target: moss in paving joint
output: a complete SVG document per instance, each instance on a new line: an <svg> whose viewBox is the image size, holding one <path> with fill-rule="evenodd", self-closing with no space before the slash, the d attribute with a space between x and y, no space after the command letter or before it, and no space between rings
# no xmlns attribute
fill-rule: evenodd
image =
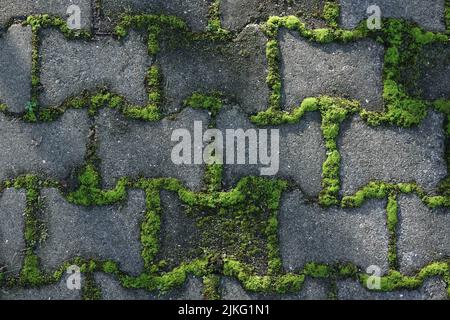
<svg viewBox="0 0 450 320"><path fill-rule="evenodd" d="M203 277L203 295L204 299L209 300L219 300L221 299L219 291L220 281L220 276L219 276L215 274L210 274L212 275L207 275Z"/></svg>
<svg viewBox="0 0 450 320"><path fill-rule="evenodd" d="M338 26L339 19L340 13L340 8L339 3L335 0L330 0L332 1L327 1L325 2L322 16L330 27L333 28L337 28Z"/></svg>
<svg viewBox="0 0 450 320"><path fill-rule="evenodd" d="M92 163L88 163L82 172L79 177L79 186L77 190L68 194L66 198L70 202L78 205L89 206L100 206L113 204L125 200L127 196L127 191L126 189L129 184L127 178L121 178L114 189L110 190L102 190L100 186L101 184L100 176L95 167Z"/></svg>
<svg viewBox="0 0 450 320"><path fill-rule="evenodd" d="M390 269L397 270L398 266L397 255L397 237L396 235L398 219L398 208L397 195L393 192L391 192L388 197L387 208L386 206L387 218L387 223L389 235L388 250L388 260Z"/></svg>
<svg viewBox="0 0 450 320"><path fill-rule="evenodd" d="M387 292L400 290L404 289L411 290L417 289L423 285L424 281L428 278L438 276L442 277L444 280L448 281L450 270L448 260L443 262L435 262L428 265L423 268L414 276L409 276L403 275L399 272L394 270L390 270L388 274L381 277L381 285L380 289L372 289L375 291L380 291ZM367 281L370 275L366 274L360 274L359 279L362 285L367 288Z"/></svg>

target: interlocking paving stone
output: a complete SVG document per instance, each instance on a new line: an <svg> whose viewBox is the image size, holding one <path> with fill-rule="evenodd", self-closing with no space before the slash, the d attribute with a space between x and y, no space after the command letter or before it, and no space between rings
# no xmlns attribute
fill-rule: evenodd
<svg viewBox="0 0 450 320"><path fill-rule="evenodd" d="M0 156L0 181L13 178L23 174L36 174L43 177L56 179L60 181L66 179L77 169L83 165L89 133L89 120L86 111L80 110L69 110L59 119L52 123L32 124L19 121L0 114Z"/></svg>
<svg viewBox="0 0 450 320"><path fill-rule="evenodd" d="M417 82L418 89L422 91L422 97L427 100L444 99L450 99L450 46L447 44L432 44L424 46L418 59L419 63L418 67L419 71L419 78Z"/></svg>
<svg viewBox="0 0 450 320"><path fill-rule="evenodd" d="M168 293L160 294L150 293L144 290L136 289L124 289L114 277L101 273L96 273L94 276L95 281L102 291L102 300L156 300L160 299L165 300L199 300L203 299L203 284L200 278L192 276L188 276L185 284L181 288L175 289Z"/></svg>
<svg viewBox="0 0 450 320"><path fill-rule="evenodd" d="M181 40L175 41L181 45L174 47L172 41L163 41L161 52L157 58L157 63L161 69L164 80L165 108L168 113L175 112L181 108L183 101L197 91L207 94L216 91L234 99L249 113L265 110L268 104L269 91L266 84L267 64L265 52L266 38L256 25L249 25L230 43L223 43L203 41L196 41L186 44Z"/></svg>
<svg viewBox="0 0 450 320"><path fill-rule="evenodd" d="M59 283L46 286L38 288L23 288L19 289L17 288L9 290L7 289L0 289L0 300L82 300L82 290L69 290L67 287L67 281L68 275L64 273L64 275ZM83 276L81 276L81 283L83 286Z"/></svg>
<svg viewBox="0 0 450 320"><path fill-rule="evenodd" d="M314 1L308 1L294 0L290 1L278 0L222 0L220 4L220 9L222 25L223 27L234 31L239 30L246 26L247 24L255 22L264 22L271 16L300 15L303 19L310 20L310 15L311 16L322 11L324 0Z"/></svg>
<svg viewBox="0 0 450 320"><path fill-rule="evenodd" d="M171 159L172 149L178 142L171 142L172 131L176 129L188 129L193 139L194 129L194 121L202 121L204 130L208 125L210 120L206 111L194 110L187 108L177 115L175 120L165 119L156 123L148 123L127 119L117 111L111 110L102 110L97 118L96 122L98 129L99 142L98 155L101 159L100 169L105 185L109 187L114 186L119 178L126 176L137 178L142 176L147 178L166 177L179 178L190 188L197 190L201 189L204 172L204 165L175 165Z"/></svg>
<svg viewBox="0 0 450 320"><path fill-rule="evenodd" d="M321 121L319 113L309 113L297 124L263 128L268 130L275 129L280 129L280 135L279 170L276 176L285 179L293 180L308 196L317 197L321 189L321 183L322 165L325 160L326 152L321 130ZM234 130L241 129L245 130L257 128L251 124L247 116L237 106L225 106L219 114L217 118L217 128L220 129L225 138L226 129L232 129ZM247 164L243 165L234 164L234 165L224 164L224 182L227 187L233 186L242 178L249 175L260 176L260 168L267 167L262 165L251 165ZM246 163L248 163L248 145L247 148L247 157ZM224 150L224 159L226 159L226 150Z"/></svg>
<svg viewBox="0 0 450 320"><path fill-rule="evenodd" d="M281 53L281 72L283 87L283 102L285 110L298 107L304 98L323 95L357 99L365 109L376 111L383 111L382 86L383 52L383 47L372 40L363 40L351 43L343 44L336 43L324 44L313 43L300 37L295 32L280 30L279 42Z"/></svg>
<svg viewBox="0 0 450 320"><path fill-rule="evenodd" d="M132 14L146 13L172 15L179 17L186 21L189 27L196 31L201 31L206 29L208 22L208 18L209 8L212 2L212 0L139 0L103 0L102 3L105 16L117 22L119 16L125 12Z"/></svg>
<svg viewBox="0 0 450 320"><path fill-rule="evenodd" d="M88 259L111 260L117 261L121 270L134 275L139 274L143 268L143 262L141 257L140 226L145 214L145 192L130 190L126 203L112 206L99 206L88 208L69 204L56 189L43 189L41 193L45 203L41 218L48 230L47 240L38 248L37 252L44 270L51 271L59 267L65 262L76 257L80 257Z"/></svg>
<svg viewBox="0 0 450 320"><path fill-rule="evenodd" d="M144 37L133 30L124 41L119 41L109 37L102 37L93 41L76 41L66 39L62 33L57 30L45 30L43 33L40 53L42 57L40 74L43 90L39 98L42 105L47 106L58 106L70 97L79 95L85 90L94 90L100 87L105 87L123 96L132 104L145 105L148 99L146 81L146 76L151 63Z"/></svg>
<svg viewBox="0 0 450 320"><path fill-rule="evenodd" d="M162 209L160 234L160 248L157 257L168 262L166 267L170 270L178 266L183 262L195 258L195 254L199 248L199 231L196 225L196 220L188 216L177 194L172 192L162 191L160 196Z"/></svg>
<svg viewBox="0 0 450 320"><path fill-rule="evenodd" d="M338 281L337 286L337 298L340 300L447 300L447 296L446 283L441 278L433 277L424 281L424 285L419 289L415 290L404 290L389 292L382 292L370 291L366 289L358 282L354 280L348 280Z"/></svg>
<svg viewBox="0 0 450 320"><path fill-rule="evenodd" d="M284 268L289 271L302 269L308 262L324 263L351 262L365 269L371 265L378 265L384 273L388 270L387 256L388 252L388 232L386 222L386 200L369 200L361 208L344 210L335 208L324 209L314 203L308 203L299 190L283 194L279 216L279 233L280 249Z"/></svg>
<svg viewBox="0 0 450 320"><path fill-rule="evenodd" d="M32 54L31 27L23 27L19 25L12 25L5 34L0 34L0 104L5 104L10 112L23 112L27 103L31 97L31 72Z"/></svg>
<svg viewBox="0 0 450 320"><path fill-rule="evenodd" d="M446 259L450 256L450 210L447 208L429 209L416 195L401 195L399 198L399 221L397 239L397 253L399 261L400 271L410 274L419 270L431 262Z"/></svg>
<svg viewBox="0 0 450 320"><path fill-rule="evenodd" d="M17 191L13 189L5 189L0 195L0 268L6 268L3 270L9 274L18 274L21 268L22 264L25 247L25 241L23 236L24 224L25 226L23 214L24 215L26 204L26 198L25 191L21 190Z"/></svg>
<svg viewBox="0 0 450 320"><path fill-rule="evenodd" d="M43 14L49 14L58 16L64 18L68 17L67 10L70 5L77 5L81 11L81 19L80 23L82 28L90 28L92 24L91 1L89 0L11 0L0 0L0 26L8 23L12 18L24 18L30 15Z"/></svg>
<svg viewBox="0 0 450 320"><path fill-rule="evenodd" d="M221 281L220 294L221 292L221 299L226 300L299 300L328 300L328 293L330 289L329 285L326 280L321 280L309 278L306 278L304 283L300 292L292 294L279 295L271 294L263 294L250 292L246 292L238 281L234 279L226 277L223 277Z"/></svg>
<svg viewBox="0 0 450 320"><path fill-rule="evenodd" d="M340 0L341 10L341 23L344 28L355 28L360 22L370 16L367 12L368 7L375 4L380 7L382 18L402 18L413 21L420 25L426 29L436 31L441 31L445 30L444 17L444 0L379 0L375 1L365 0Z"/></svg>
<svg viewBox="0 0 450 320"><path fill-rule="evenodd" d="M357 116L345 122L342 126L338 146L341 153L341 181L343 194L352 194L374 180L394 183L415 181L428 192L432 192L440 181L447 176L447 166L445 160L445 139L442 114L430 111L428 115L418 126L408 129L391 126L370 127Z"/></svg>

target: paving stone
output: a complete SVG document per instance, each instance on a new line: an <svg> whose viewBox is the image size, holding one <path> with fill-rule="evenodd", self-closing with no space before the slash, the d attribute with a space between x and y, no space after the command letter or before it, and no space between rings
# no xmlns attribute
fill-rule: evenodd
<svg viewBox="0 0 450 320"><path fill-rule="evenodd" d="M429 100L443 99L450 100L450 46L447 44L432 44L424 46L424 47L418 60L419 78L417 82L418 88L421 92L421 98Z"/></svg>
<svg viewBox="0 0 450 320"><path fill-rule="evenodd" d="M67 98L80 95L85 89L93 91L98 88L106 87L116 93L125 97L130 103L140 105L146 104L148 99L147 94L146 78L151 62L143 35L133 31L129 35L124 41L118 41L110 37L101 37L94 41L68 40L60 31L51 29L43 31L41 50L41 67L40 74L43 90L39 98L42 105L47 106L57 106L63 103Z"/></svg>
<svg viewBox="0 0 450 320"><path fill-rule="evenodd" d="M22 265L25 247L25 242L23 234L25 224L23 215L24 215L26 204L26 195L24 190L17 191L13 189L5 189L0 195L0 268L4 272L15 275L19 273Z"/></svg>
<svg viewBox="0 0 450 320"><path fill-rule="evenodd" d="M196 224L196 219L188 215L177 194L172 192L162 191L160 195L160 199L162 208L161 225L159 236L160 242L160 248L157 257L157 261L162 260L166 261L168 271L177 267L182 263L194 259L199 249L200 234Z"/></svg>
<svg viewBox="0 0 450 320"><path fill-rule="evenodd" d="M49 14L58 16L65 19L68 18L67 10L70 5L77 5L81 11L81 19L80 23L82 28L90 28L92 24L91 1L89 0L50 0L52 1L44 0L0 0L0 26L6 24L14 18L26 18L27 16L39 14Z"/></svg>
<svg viewBox="0 0 450 320"><path fill-rule="evenodd" d="M148 123L127 119L117 111L111 110L102 110L97 118L97 122L99 141L98 154L102 161L100 167L105 186L109 187L114 186L119 178L126 176L137 178L142 176L147 178L166 177L172 177L182 180L189 188L197 190L201 189L205 165L175 165L171 159L172 149L178 142L171 142L172 132L177 129L188 129L192 138L194 134L194 121L202 121L205 131L210 121L206 111L186 109L177 115L175 120L165 119L156 123Z"/></svg>
<svg viewBox="0 0 450 320"><path fill-rule="evenodd" d="M161 68L162 74L164 79L165 111L171 113L178 111L182 106L183 101L197 91L207 94L216 91L220 92L238 102L247 113L253 113L267 109L269 92L266 82L267 70L267 63L265 54L266 38L256 25L249 25L231 42L226 43L203 41L196 41L187 43L181 39L170 39L162 42L161 51L157 58L157 63Z"/></svg>
<svg viewBox="0 0 450 320"><path fill-rule="evenodd" d="M369 200L361 208L344 210L336 208L324 209L315 203L308 203L300 191L296 190L285 194L282 199L279 217L279 237L280 249L284 268L288 271L297 270L302 270L306 263L312 262L329 264L350 262L366 270L367 266L378 265L384 273L388 270L387 256L388 252L388 232L386 222L386 200Z"/></svg>
<svg viewBox="0 0 450 320"><path fill-rule="evenodd" d="M416 195L401 195L399 198L399 220L397 240L397 253L399 261L400 271L410 274L419 270L434 261L443 260L450 256L450 210L446 208L429 209Z"/></svg>
<svg viewBox="0 0 450 320"><path fill-rule="evenodd" d="M279 43L281 52L281 72L283 87L283 103L285 109L291 109L299 106L305 98L323 95L336 96L344 98L357 99L365 109L376 111L383 111L382 86L383 52L383 47L372 40L365 40L344 44L335 43L323 44L314 43L300 37L292 31L281 30Z"/></svg>
<svg viewBox="0 0 450 320"><path fill-rule="evenodd" d="M447 295L446 284L442 279L434 277L426 280L421 288L416 290L403 290L391 292L378 292L365 289L358 281L352 280L348 280L338 281L337 288L337 296L339 300L448 300Z"/></svg>
<svg viewBox="0 0 450 320"><path fill-rule="evenodd" d="M277 16L298 15L308 22L312 22L312 16L322 12L324 1L306 1L294 0L290 1L280 0L222 0L220 4L220 9L222 25L224 28L235 31L244 28L247 24L257 22L264 22L271 16Z"/></svg>
<svg viewBox="0 0 450 320"><path fill-rule="evenodd" d="M239 281L228 277L223 277L221 281L221 286L220 288L222 300L328 300L329 285L326 280L315 279L307 277L300 292L293 294L278 295L272 294L264 294L249 292L245 291Z"/></svg>
<svg viewBox="0 0 450 320"><path fill-rule="evenodd" d="M67 279L69 275L65 275L59 283L46 286L38 288L16 288L9 290L4 289L0 289L0 300L82 300L82 290L69 290L67 287ZM83 286L83 275L81 278L81 283Z"/></svg>
<svg viewBox="0 0 450 320"><path fill-rule="evenodd" d="M89 119L85 110L69 110L59 119L52 123L32 124L19 121L0 114L0 156L0 181L11 179L23 174L35 174L47 178L55 179L61 181L70 176L75 170L83 165L89 133Z"/></svg>
<svg viewBox="0 0 450 320"><path fill-rule="evenodd" d="M48 230L47 240L38 248L37 252L44 270L49 271L55 270L65 262L77 257L89 259L110 260L118 261L120 270L135 275L139 274L143 268L143 262L141 257L140 226L144 217L146 208L145 203L145 195L143 191L129 191L127 203L110 206L87 208L69 204L56 189L42 189L42 195L46 204L42 213L42 219Z"/></svg>
<svg viewBox="0 0 450 320"><path fill-rule="evenodd" d="M5 34L0 34L0 104L5 104L9 111L19 113L25 111L25 107L27 103L31 98L31 73L32 53L31 28L18 25L12 25ZM1 16L1 9L0 10L0 18ZM0 2L0 8L2 7Z"/></svg>
<svg viewBox="0 0 450 320"><path fill-rule="evenodd" d="M445 160L445 134L443 128L443 116L435 112L429 112L428 116L423 120L419 126L407 129L394 126L388 126L370 127L357 116L345 122L342 126L338 146L341 153L341 181L343 194L353 194L371 181L382 181L394 183L415 181L430 194L447 174L447 166Z"/></svg>
<svg viewBox="0 0 450 320"><path fill-rule="evenodd" d="M413 21L428 30L437 31L445 31L444 16L444 0L378 0L375 2L368 0L340 0L341 10L341 23L344 28L355 28L362 20L366 19L371 15L367 14L367 7L375 4L380 7L382 18L401 18Z"/></svg>
<svg viewBox="0 0 450 320"><path fill-rule="evenodd" d="M136 14L145 13L171 15L176 16L184 20L193 31L203 31L207 28L209 8L212 3L212 0L191 0L187 1L183 0L103 0L102 2L104 14L115 23L119 20L119 16L125 12L129 12L131 14Z"/></svg>
<svg viewBox="0 0 450 320"><path fill-rule="evenodd" d="M326 157L326 151L321 130L321 119L319 113L307 113L304 117L298 124L288 125L284 125L277 127L265 127L266 130L276 129L280 130L279 170L276 176L285 179L293 180L303 191L306 194L311 197L317 197L321 189L321 183L322 165ZM217 118L217 128L222 132L225 138L226 129L242 129L245 131L249 129L259 129L250 123L249 119L237 106L225 106L219 114ZM249 175L260 176L260 169L268 166L244 164L246 165L230 164L224 164L224 182L227 187L232 187L242 178ZM248 163L248 141L247 144L247 152L246 163ZM227 152L224 149L224 159L226 159Z"/></svg>

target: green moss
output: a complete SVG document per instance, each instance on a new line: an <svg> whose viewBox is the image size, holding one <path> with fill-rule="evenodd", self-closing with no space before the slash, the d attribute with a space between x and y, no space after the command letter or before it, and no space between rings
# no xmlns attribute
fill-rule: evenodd
<svg viewBox="0 0 450 320"><path fill-rule="evenodd" d="M377 291L394 291L403 289L407 289L411 290L416 289L423 285L424 279L434 276L442 276L447 278L449 274L449 267L448 263L444 262L437 262L429 265L425 267L415 276L406 276L397 271L392 270L385 276L381 277L381 288ZM365 274L361 274L360 279L361 283L365 286L367 282L369 275Z"/></svg>
<svg viewBox="0 0 450 320"><path fill-rule="evenodd" d="M222 28L220 14L220 6L221 0L214 0L211 4L209 10L209 16L207 28L207 32L214 34L216 38L221 39L228 37L230 33L228 30Z"/></svg>
<svg viewBox="0 0 450 320"><path fill-rule="evenodd" d="M220 277L216 275L212 274L214 275L208 275L203 277L203 284L204 286L203 291L203 295L206 300L220 300L220 295L218 291L218 289L220 285Z"/></svg>
<svg viewBox="0 0 450 320"><path fill-rule="evenodd" d="M126 178L123 178L118 181L117 185L114 189L105 191L100 188L100 177L93 164L87 164L86 166L79 176L79 185L78 189L67 196L68 201L78 205L89 206L97 205L98 206L106 205L116 203L124 200L127 196L126 189L128 182Z"/></svg>
<svg viewBox="0 0 450 320"><path fill-rule="evenodd" d="M330 276L332 272L331 268L327 265L323 264L311 263L309 263L305 265L303 272L305 275L316 278L326 278Z"/></svg>
<svg viewBox="0 0 450 320"><path fill-rule="evenodd" d="M206 110L210 112L212 117L215 118L215 117L221 109L223 107L223 103L221 94L217 92L213 92L210 96L199 92L194 92L190 97L186 99L183 103L185 107L190 107L196 109L201 109Z"/></svg>
<svg viewBox="0 0 450 320"><path fill-rule="evenodd" d="M35 286L39 286L45 283L45 276L41 273L39 265L39 261L38 257L30 252L28 252L25 256L22 269L20 275L20 284L23 286L28 285Z"/></svg>
<svg viewBox="0 0 450 320"><path fill-rule="evenodd" d="M92 300L101 300L102 298L102 292L101 290L96 284L92 274L88 273L84 275L84 280L82 286L82 299L85 300L91 301Z"/></svg>
<svg viewBox="0 0 450 320"><path fill-rule="evenodd" d="M337 28L339 19L340 11L340 7L338 3L334 1L326 1L324 5L323 13L323 17L326 21L329 26L333 28Z"/></svg>
<svg viewBox="0 0 450 320"><path fill-rule="evenodd" d="M116 263L112 261L106 261L103 265L103 270L105 273L114 274L118 272L119 272L119 268L117 264L118 263Z"/></svg>

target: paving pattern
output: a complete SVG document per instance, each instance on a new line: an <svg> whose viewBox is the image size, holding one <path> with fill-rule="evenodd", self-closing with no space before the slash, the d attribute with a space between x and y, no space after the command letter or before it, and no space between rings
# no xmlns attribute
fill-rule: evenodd
<svg viewBox="0 0 450 320"><path fill-rule="evenodd" d="M364 23L370 1L227 0L163 1L108 0L0 1L0 218L0 299L11 300L129 300L265 299L412 300L445 300L450 298L450 70L450 0L422 1L378 0L383 19L381 30L369 30ZM212 162L223 139L223 159L238 157L226 145L245 147L245 164ZM66 24L68 6L80 6L81 30L70 30ZM268 147L271 159L279 158L274 175L260 175ZM80 270L81 290L69 290L74 276L66 272L71 265ZM224 141L226 130L241 131L248 136L241 141ZM174 150L183 144L183 164L173 163ZM279 136L278 151L262 139ZM213 143L217 147L214 155L205 153ZM251 147L260 152L252 163Z"/></svg>

